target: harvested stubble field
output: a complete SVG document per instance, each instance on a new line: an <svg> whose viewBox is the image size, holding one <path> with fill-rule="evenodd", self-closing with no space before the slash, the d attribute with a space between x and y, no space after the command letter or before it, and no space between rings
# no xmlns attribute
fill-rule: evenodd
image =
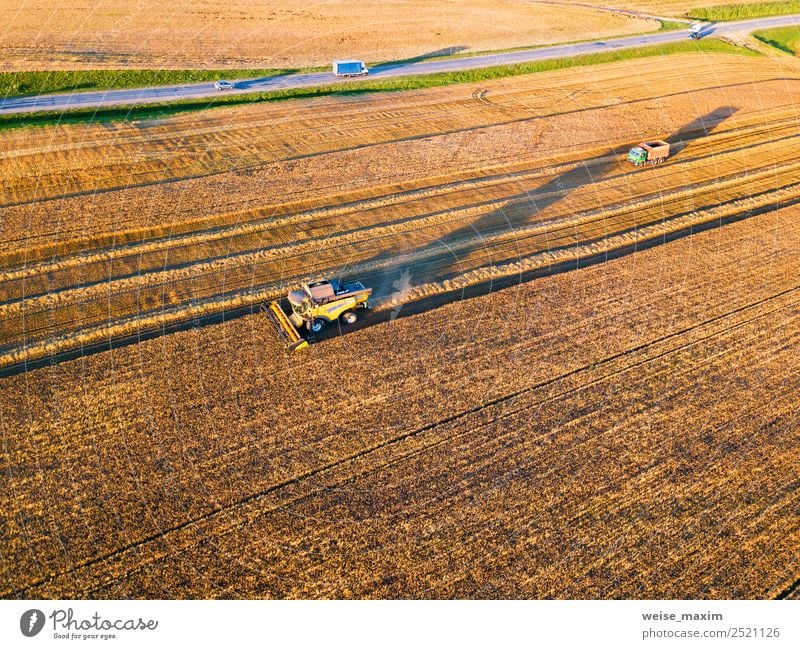
<svg viewBox="0 0 800 649"><path fill-rule="evenodd" d="M0 368L195 318L253 306L284 293L288 285L316 275L358 277L374 287L379 309L392 310L398 303L483 285L555 264L621 251L641 242L794 202L800 196L796 97L800 88L796 64L718 54L693 54L397 94L249 106L126 125L76 126L7 132L0 135L0 172L5 180L0 198ZM645 136L670 138L675 156L659 168L633 169L622 161L625 149Z"/></svg>
<svg viewBox="0 0 800 649"><path fill-rule="evenodd" d="M13 16L0 33L1 70L152 68L195 68L290 67L328 65L333 59L355 57L370 61L384 61L465 51L479 51L608 37L659 29L656 21L611 13L582 6L557 6L520 0L360 0L332 0L307 4L292 0L227 0L223 3L200 0L178 0L166 3L156 0L82 0L55 11L51 0L3 0L3 15Z"/></svg>
<svg viewBox="0 0 800 649"><path fill-rule="evenodd" d="M615 8L638 12L648 15L679 17L683 17L693 9L702 8L710 8L733 4L740 5L752 5L763 4L766 0L614 0L614 3L607 3ZM577 6L586 5L608 6L604 3L581 0L546 0L554 4L573 5Z"/></svg>
<svg viewBox="0 0 800 649"><path fill-rule="evenodd" d="M250 106L127 125L77 126L6 132L0 135L2 355L5 364L183 318L258 302L313 272L358 277L374 285L384 312L424 297L442 307L336 336L289 357L258 314L0 378L0 597L794 597L798 591L800 401L800 227L796 63L705 54L640 61L402 94ZM611 261L459 302L459 288L485 291L526 271L595 259L707 227L713 229ZM669 136L676 153L664 166L634 170L620 162L626 148L643 137Z"/></svg>
<svg viewBox="0 0 800 649"><path fill-rule="evenodd" d="M800 366L800 209L791 206L586 269L559 274L333 339L290 357L282 351L262 315L169 336L0 380L2 555L0 591L5 598L358 597L762 598L797 595L800 533Z"/></svg>

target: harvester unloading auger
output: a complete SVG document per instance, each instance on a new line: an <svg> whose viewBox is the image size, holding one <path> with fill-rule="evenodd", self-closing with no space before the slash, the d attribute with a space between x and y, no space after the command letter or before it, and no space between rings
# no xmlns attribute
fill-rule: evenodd
<svg viewBox="0 0 800 649"><path fill-rule="evenodd" d="M341 283L336 280L323 280L304 284L301 289L289 291L287 296L292 312L287 315L277 301L270 302L265 311L270 318L279 334L290 350L295 351L308 346L308 340L302 337L297 328L305 327L309 338L321 332L325 326L340 319L347 324L354 324L358 318L357 310L369 308L368 301L372 293L372 288L367 288L360 282Z"/></svg>

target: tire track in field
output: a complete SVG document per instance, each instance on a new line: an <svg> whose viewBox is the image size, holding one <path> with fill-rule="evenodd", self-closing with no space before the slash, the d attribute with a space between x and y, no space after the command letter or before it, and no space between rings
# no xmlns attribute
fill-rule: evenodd
<svg viewBox="0 0 800 649"><path fill-rule="evenodd" d="M780 600L791 599L795 599L797 594L800 589L800 578L797 578L782 590L775 595L773 599Z"/></svg>
<svg viewBox="0 0 800 649"><path fill-rule="evenodd" d="M140 548L218 517L243 508L277 492L308 481L315 477L365 458L377 452L446 425L463 420L469 416L478 414L522 396L557 384L649 350L658 345L676 340L679 344L618 368L519 409L519 412L553 402L586 388L598 384L623 373L742 327L778 312L800 305L800 300L791 301L788 305L777 305L698 337L688 342L680 343L680 338L695 331L701 333L706 328L725 320L791 296L800 289L799 284L760 299L613 354L537 383L491 399L472 407L380 442L352 454L306 471L230 504L216 507L202 515L147 536L125 546L81 562L67 570L47 576L0 594L4 598L16 596L78 571L121 556L128 552L138 552ZM317 494L313 491L287 503L281 503L273 509L283 508ZM510 412L492 421L498 420L516 413ZM347 478L347 483L358 478L352 475ZM321 492L333 487L322 487ZM468 435L471 429L459 435ZM257 515L269 513L261 510ZM227 528L224 533L230 532L233 528ZM233 526L242 525L243 520Z"/></svg>

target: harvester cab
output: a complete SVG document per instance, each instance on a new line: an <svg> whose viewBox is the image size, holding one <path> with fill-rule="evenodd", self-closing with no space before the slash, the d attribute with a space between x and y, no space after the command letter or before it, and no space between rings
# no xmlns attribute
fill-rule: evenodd
<svg viewBox="0 0 800 649"><path fill-rule="evenodd" d="M358 311L369 308L368 301L373 289L365 287L361 282L340 282L336 280L321 280L316 282L304 283L300 289L289 291L287 297L291 311L287 316L277 301L270 302L266 310L279 334L290 349L295 350L308 346L308 341L301 336L298 328L304 327L310 337L321 332L328 325L340 319L347 324L354 324L358 319Z"/></svg>

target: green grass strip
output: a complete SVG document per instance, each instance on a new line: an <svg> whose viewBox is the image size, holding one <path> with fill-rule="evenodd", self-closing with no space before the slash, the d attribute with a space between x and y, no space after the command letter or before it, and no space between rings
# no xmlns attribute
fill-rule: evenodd
<svg viewBox="0 0 800 649"><path fill-rule="evenodd" d="M116 121L136 121L162 118L178 114L217 107L232 106L260 102L342 95L413 90L496 79L528 74L663 55L694 52L724 53L751 56L761 56L757 53L716 39L704 39L699 41L684 41L656 46L643 47L517 64L506 65L455 72L439 73L383 79L368 79L335 83L307 88L286 89L241 95L223 95L205 99L195 99L144 105L78 109L62 112L49 111L45 112L0 115L0 129L67 124Z"/></svg>
<svg viewBox="0 0 800 649"><path fill-rule="evenodd" d="M661 19L659 19L660 25L659 32L669 31L684 30L688 29L688 25L684 22L673 21Z"/></svg>
<svg viewBox="0 0 800 649"><path fill-rule="evenodd" d="M744 4L737 4L721 5L713 7L692 9L686 14L690 18L711 21L731 21L752 18L800 13L800 0L783 0L778 1Z"/></svg>
<svg viewBox="0 0 800 649"><path fill-rule="evenodd" d="M0 72L0 97L29 96L67 92L146 87L213 81L221 79L243 79L285 75L297 72L313 72L329 70L330 65L297 69L219 69L215 70L181 69L174 70L154 69L90 70L39 71ZM410 58L403 61L389 61L384 63L412 63L425 60L459 58L548 47L552 45L523 46L498 50L475 52L457 51L466 48L445 48L434 56L428 55ZM660 28L656 31L668 31L686 28L684 23L660 20ZM590 42L590 39L556 44L561 45Z"/></svg>
<svg viewBox="0 0 800 649"><path fill-rule="evenodd" d="M756 31L753 35L760 41L781 51L797 56L800 52L800 26L789 26Z"/></svg>
<svg viewBox="0 0 800 649"><path fill-rule="evenodd" d="M296 70L256 69L218 70L81 70L0 72L0 97L35 95L74 91L103 90L201 82L232 78L236 79L261 77L290 74Z"/></svg>

